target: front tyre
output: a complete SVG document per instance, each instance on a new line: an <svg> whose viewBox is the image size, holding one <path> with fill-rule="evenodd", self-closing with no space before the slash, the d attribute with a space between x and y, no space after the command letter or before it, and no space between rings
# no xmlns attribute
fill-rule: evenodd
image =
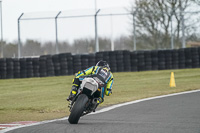
<svg viewBox="0 0 200 133"><path fill-rule="evenodd" d="M68 119L69 123L72 124L77 124L84 110L85 106L88 101L88 97L84 94L81 94L76 101L71 111L71 113Z"/></svg>

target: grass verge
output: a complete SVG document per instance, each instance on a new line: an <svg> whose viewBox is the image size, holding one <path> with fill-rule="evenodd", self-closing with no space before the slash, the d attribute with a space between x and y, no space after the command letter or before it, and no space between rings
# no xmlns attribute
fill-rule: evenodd
<svg viewBox="0 0 200 133"><path fill-rule="evenodd" d="M36 78L18 79L0 80L0 123L5 123L19 121L39 121L63 117L69 115L68 107L68 102L65 100L69 93L71 89L71 82L74 76L62 76L58 77ZM109 97L105 97L105 102L100 106L105 106L149 97L167 94L198 89L200 89L200 69L183 69L179 70L172 70L156 71L134 72L128 72L114 73L114 77L113 94ZM173 88L169 88L170 72L175 72L175 79L177 87Z"/></svg>

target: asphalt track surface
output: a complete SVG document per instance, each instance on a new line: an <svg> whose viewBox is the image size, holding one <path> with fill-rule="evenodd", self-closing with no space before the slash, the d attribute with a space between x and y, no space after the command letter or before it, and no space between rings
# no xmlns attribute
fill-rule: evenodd
<svg viewBox="0 0 200 133"><path fill-rule="evenodd" d="M127 105L113 109L112 110L96 114L94 114L82 117L77 125L73 125L69 124L67 120L56 121L44 124L27 127L17 129L7 132L10 133L200 133L200 92L196 92L192 93L184 94L161 98L144 101Z"/></svg>

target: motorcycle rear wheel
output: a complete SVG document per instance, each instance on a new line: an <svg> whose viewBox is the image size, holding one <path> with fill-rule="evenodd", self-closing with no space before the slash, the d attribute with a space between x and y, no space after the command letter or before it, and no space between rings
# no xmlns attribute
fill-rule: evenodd
<svg viewBox="0 0 200 133"><path fill-rule="evenodd" d="M68 119L69 123L72 124L77 124L84 110L85 106L88 101L88 97L84 94L81 94L76 101L71 111L71 113Z"/></svg>

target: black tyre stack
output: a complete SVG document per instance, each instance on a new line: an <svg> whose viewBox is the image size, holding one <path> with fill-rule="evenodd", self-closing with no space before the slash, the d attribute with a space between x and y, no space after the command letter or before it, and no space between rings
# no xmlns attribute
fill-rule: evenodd
<svg viewBox="0 0 200 133"><path fill-rule="evenodd" d="M131 52L130 55L131 69L131 71L138 71L138 64L137 66L138 63L137 52Z"/></svg>
<svg viewBox="0 0 200 133"><path fill-rule="evenodd" d="M165 55L165 69L172 69L172 50L166 50L164 51Z"/></svg>
<svg viewBox="0 0 200 133"><path fill-rule="evenodd" d="M127 72L131 71L131 64L130 55L130 51L123 51L123 61L124 67L124 71Z"/></svg>
<svg viewBox="0 0 200 133"><path fill-rule="evenodd" d="M165 59L165 55L164 50L159 50L158 53L158 69L160 70L164 70L165 68L165 63L166 65Z"/></svg>
<svg viewBox="0 0 200 133"><path fill-rule="evenodd" d="M73 58L71 54L68 54L67 58L68 70L68 75L73 75L74 74L73 67Z"/></svg>
<svg viewBox="0 0 200 133"><path fill-rule="evenodd" d="M199 59L199 68L200 66L200 47L198 47L198 51Z"/></svg>
<svg viewBox="0 0 200 133"><path fill-rule="evenodd" d="M7 77L6 75L7 79L10 79L14 77L14 64L12 58L7 58L6 61L6 65L7 69L5 70L7 70L6 74L7 72Z"/></svg>
<svg viewBox="0 0 200 133"><path fill-rule="evenodd" d="M179 67L179 57L178 50L173 50L172 53L172 69L178 69Z"/></svg>
<svg viewBox="0 0 200 133"><path fill-rule="evenodd" d="M0 79L6 79L7 71L6 63L6 59L5 58L1 58L0 61Z"/></svg>
<svg viewBox="0 0 200 133"><path fill-rule="evenodd" d="M81 69L82 71L81 62L81 55L73 55L73 66L74 70L73 68L74 73L76 73L80 71Z"/></svg>
<svg viewBox="0 0 200 133"><path fill-rule="evenodd" d="M123 51L115 51L116 57L117 68L117 72L123 72L124 70L123 57Z"/></svg>
<svg viewBox="0 0 200 133"><path fill-rule="evenodd" d="M151 51L144 51L144 56L145 60L144 58L145 62L145 70L152 70L152 64Z"/></svg>
<svg viewBox="0 0 200 133"><path fill-rule="evenodd" d="M59 55L53 55L52 58L53 63L54 67L55 76L60 76L60 66Z"/></svg>
<svg viewBox="0 0 200 133"><path fill-rule="evenodd" d="M19 59L15 58L13 59L14 67L14 78L20 78L20 64Z"/></svg>
<svg viewBox="0 0 200 133"><path fill-rule="evenodd" d="M103 60L103 52L97 52L96 55L96 63L100 61L101 60Z"/></svg>
<svg viewBox="0 0 200 133"><path fill-rule="evenodd" d="M151 53L152 69L153 70L158 70L158 51L156 50L152 50Z"/></svg>
<svg viewBox="0 0 200 133"><path fill-rule="evenodd" d="M112 72L117 72L117 67L116 54L114 51L110 51L112 52L109 52L109 64Z"/></svg>
<svg viewBox="0 0 200 133"><path fill-rule="evenodd" d="M178 54L179 58L178 56L179 60L179 65L178 63L179 69L181 69L185 68L185 56L184 49L180 49L178 50Z"/></svg>
<svg viewBox="0 0 200 133"><path fill-rule="evenodd" d="M95 66L96 64L96 59L94 58L96 58L95 54L89 54L88 57L88 62L89 68L91 66Z"/></svg>
<svg viewBox="0 0 200 133"><path fill-rule="evenodd" d="M19 59L20 63L20 77L23 78L27 78L27 69L26 58L21 58Z"/></svg>
<svg viewBox="0 0 200 133"><path fill-rule="evenodd" d="M8 58L0 59L0 79L20 78L41 77L52 76L67 75L71 75L81 70L84 70L91 66L95 66L98 61L103 60L108 62L110 66L112 72L120 72L154 70L176 69L193 68L200 68L200 47L195 48L184 48L176 50L164 50L142 51L133 52L127 51L121 51L97 52L96 54L76 55L71 56L71 53L64 53L56 55L44 55L37 58L26 58L16 59Z"/></svg>
<svg viewBox="0 0 200 133"><path fill-rule="evenodd" d="M111 61L109 59L109 52L107 51L105 52L103 52L103 60L107 62Z"/></svg>
<svg viewBox="0 0 200 133"><path fill-rule="evenodd" d="M40 72L39 71L40 67L39 63L40 65L39 60L39 58L32 58L33 72L33 77L40 77Z"/></svg>
<svg viewBox="0 0 200 133"><path fill-rule="evenodd" d="M46 60L47 60L46 55L42 55L41 57L40 55L39 62L39 67L40 77L46 77L47 75L47 70L46 65L47 67Z"/></svg>
<svg viewBox="0 0 200 133"><path fill-rule="evenodd" d="M63 75L68 75L68 66L67 59L68 53L61 53L63 54L59 54L60 66L60 74Z"/></svg>
<svg viewBox="0 0 200 133"><path fill-rule="evenodd" d="M198 48L196 47L192 48L191 48L192 62L192 68L196 68L200 67L199 60L199 55Z"/></svg>
<svg viewBox="0 0 200 133"><path fill-rule="evenodd" d="M145 69L145 60L144 51L139 51L137 52L138 66L138 71L144 71Z"/></svg>
<svg viewBox="0 0 200 133"><path fill-rule="evenodd" d="M32 58L28 58L26 59L27 73L27 78L29 78L33 77L33 65Z"/></svg>
<svg viewBox="0 0 200 133"><path fill-rule="evenodd" d="M47 76L55 76L54 67L52 59L52 55L47 55L46 58L46 65L47 63L46 67L47 71Z"/></svg>
<svg viewBox="0 0 200 133"><path fill-rule="evenodd" d="M184 49L185 57L185 68L192 68L192 57L191 48L186 48Z"/></svg>
<svg viewBox="0 0 200 133"><path fill-rule="evenodd" d="M89 65L88 62L89 64L89 59L88 55L81 55L81 70L84 70L88 68L89 66Z"/></svg>

